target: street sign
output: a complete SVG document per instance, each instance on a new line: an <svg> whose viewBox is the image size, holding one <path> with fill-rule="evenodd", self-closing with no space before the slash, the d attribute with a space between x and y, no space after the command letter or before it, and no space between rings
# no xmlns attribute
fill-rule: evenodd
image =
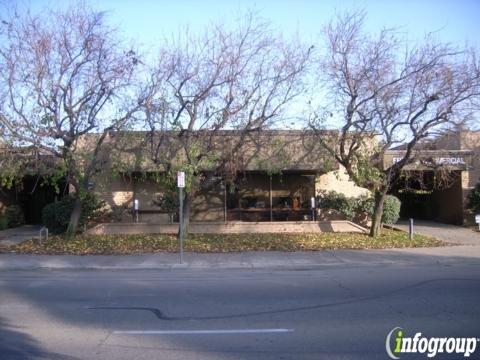
<svg viewBox="0 0 480 360"><path fill-rule="evenodd" d="M180 188L185 188L185 172L180 171L178 172L177 173L177 186Z"/></svg>
<svg viewBox="0 0 480 360"><path fill-rule="evenodd" d="M311 209L312 215L311 213L312 219L312 221L315 221L315 207L316 209L315 197L311 197Z"/></svg>
<svg viewBox="0 0 480 360"><path fill-rule="evenodd" d="M139 220L139 201L138 199L134 199L134 208L135 216L135 220L138 224Z"/></svg>
<svg viewBox="0 0 480 360"><path fill-rule="evenodd" d="M178 172L177 173L177 185L179 189L179 242L180 262L182 265L183 261L183 243L184 229L183 206L184 197L183 196L183 190L185 187L185 172L181 171L180 171Z"/></svg>

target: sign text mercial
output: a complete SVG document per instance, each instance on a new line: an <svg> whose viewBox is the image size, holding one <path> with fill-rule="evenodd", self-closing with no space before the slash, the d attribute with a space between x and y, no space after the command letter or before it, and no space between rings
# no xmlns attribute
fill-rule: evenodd
<svg viewBox="0 0 480 360"><path fill-rule="evenodd" d="M432 159L434 164L437 165L465 165L466 163L464 157L436 157ZM394 164L402 160L404 158L400 157L393 157L392 159L392 163Z"/></svg>

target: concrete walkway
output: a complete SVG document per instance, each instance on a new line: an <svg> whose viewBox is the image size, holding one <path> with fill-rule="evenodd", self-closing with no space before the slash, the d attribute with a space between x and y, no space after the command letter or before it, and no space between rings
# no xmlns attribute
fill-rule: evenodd
<svg viewBox="0 0 480 360"><path fill-rule="evenodd" d="M427 236L431 236L436 238L453 244L466 245L480 245L480 232L476 232L470 229L462 227L446 224L428 221L414 220L414 232L416 232ZM408 231L408 222L404 221L401 221L393 226L404 231Z"/></svg>
<svg viewBox="0 0 480 360"><path fill-rule="evenodd" d="M11 246L33 238L38 238L41 227L40 225L25 225L20 227L8 229L0 231L0 245Z"/></svg>
<svg viewBox="0 0 480 360"><path fill-rule="evenodd" d="M136 269L228 269L304 269L339 266L344 267L350 267L384 265L436 264L443 265L453 264L459 261L463 263L480 264L480 246L473 246L453 246L434 248L393 249L389 250L346 250L307 252L251 252L200 254L194 253L185 253L183 265L179 263L179 255L170 253L116 256L105 256L95 255L83 256L67 255L63 256L35 255L0 254L0 270L21 270L45 268L50 269L102 269L107 270Z"/></svg>
<svg viewBox="0 0 480 360"><path fill-rule="evenodd" d="M50 255L34 255L0 254L0 270L55 269L102 269L106 270L135 269L237 269L305 269L338 266L344 267L373 266L423 264L436 264L449 266L458 262L480 265L480 234L465 228L443 224L417 221L415 225L415 231L427 235L433 236L459 246L450 246L434 248L421 248L378 250L345 250L302 252L250 252L201 254L195 253L185 253L183 265L179 263L179 254L166 253L116 256L89 255L85 256L65 255L60 256ZM38 234L38 227L25 227L0 232L0 243L10 244L22 241ZM401 223L396 226L404 231L409 225Z"/></svg>

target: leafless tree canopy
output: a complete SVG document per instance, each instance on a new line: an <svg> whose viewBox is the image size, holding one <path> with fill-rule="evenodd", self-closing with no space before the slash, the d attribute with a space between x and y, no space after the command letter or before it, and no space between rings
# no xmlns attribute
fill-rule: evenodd
<svg viewBox="0 0 480 360"><path fill-rule="evenodd" d="M104 14L88 10L79 4L64 11L48 11L39 15L13 10L9 17L1 20L0 29L0 97L0 120L4 141L19 146L31 146L45 153L56 156L64 166L68 181L79 193L86 185L89 179L98 169L97 155L109 131L124 127L126 123L142 104L146 96L145 89L136 86L135 77L139 62L135 53L122 45L115 36L115 31L104 24ZM77 147L83 135L96 132L97 138L89 149L91 153L86 154L81 158Z"/></svg>
<svg viewBox="0 0 480 360"><path fill-rule="evenodd" d="M135 52L120 41L115 30L105 24L104 15L78 5L62 11L47 11L37 16L25 11L14 11L0 21L0 141L11 146L27 146L60 159L68 181L79 193L86 188L90 179L102 166L100 151L106 139L111 140L110 133L132 128L146 130L148 134L143 145L149 149L149 158L170 175L177 170L187 171L187 193L185 210L188 216L190 198L220 174L236 174L247 142L261 146L258 131L277 127L287 107L296 98L309 92L307 81L314 77L309 69L316 69L323 96L323 109L311 118L308 128L315 131L321 144L342 165L357 184L372 189L376 195L376 214L381 213L385 194L404 167L414 160L415 150L419 143L444 127L468 119L479 104L480 88L480 67L474 51L458 48L436 41L433 35L416 44L408 42L393 30L384 29L375 37L363 31L364 13L357 12L340 15L326 27L317 53L297 40L287 41L273 32L268 24L249 13L231 29L221 25L211 25L203 32L194 34L186 30L161 44L155 64L145 64ZM383 156L386 150L401 144L405 146L405 157L384 169ZM324 131L326 114L341 127L334 142ZM227 130L236 136L221 136ZM81 154L80 148L88 149L88 153ZM89 142L82 142L88 133Z"/></svg>
<svg viewBox="0 0 480 360"><path fill-rule="evenodd" d="M325 146L346 169L349 174L359 185L367 187L376 192L385 194L405 166L414 160L414 150L419 142L446 126L467 117L474 109L478 109L480 92L480 74L479 63L473 51L467 49L459 50L435 40L431 35L420 43L412 44L401 38L395 30L384 29L376 36L370 36L363 29L364 12L342 14L325 28L326 51L320 56L318 71L323 74L322 82L329 97L329 104L324 108L328 111L311 119L310 127L316 130L323 128L326 113L341 123L338 139L338 146ZM402 159L384 170L383 157L386 150L403 143L406 151ZM383 201L379 196L379 208Z"/></svg>
<svg viewBox="0 0 480 360"><path fill-rule="evenodd" d="M267 128L273 125L286 105L301 92L300 79L305 69L309 52L272 35L267 24L259 21L254 16L248 16L244 23L232 30L228 30L222 25L210 26L202 35L192 35L187 31L168 43L160 54L155 76L159 86L159 96L154 103L147 105L148 124L152 130L176 130L185 152L189 147L189 142L201 137L204 144L206 133L211 141L216 135L218 131L227 129L245 132ZM208 155L208 145L203 144L200 157Z"/></svg>
<svg viewBox="0 0 480 360"><path fill-rule="evenodd" d="M247 138L259 130L274 127L286 105L302 92L301 82L311 52L296 43L289 43L271 33L269 25L249 14L235 29L228 29L221 25L212 25L202 34L192 34L186 31L165 45L160 53L154 78L159 90L157 98L146 106L147 122L151 132L151 155L158 163L166 162L166 168L172 168L172 159L184 158L183 170L187 171L189 190L186 200L205 184L211 184L211 179L204 179L203 176L213 176L228 169L235 169L235 158L242 150ZM235 131L235 136L228 137L228 144L219 143L219 133L225 130ZM177 156L165 156L165 148ZM225 147L223 154L218 150L220 145ZM159 131L166 136L154 136Z"/></svg>

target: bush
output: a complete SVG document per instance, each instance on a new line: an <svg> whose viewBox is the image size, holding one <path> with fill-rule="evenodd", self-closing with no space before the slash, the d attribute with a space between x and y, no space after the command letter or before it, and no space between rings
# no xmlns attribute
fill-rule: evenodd
<svg viewBox="0 0 480 360"><path fill-rule="evenodd" d="M6 208L4 216L6 219L6 223L8 228L12 228L24 225L25 224L25 220L23 212L20 206L16 205L11 205Z"/></svg>
<svg viewBox="0 0 480 360"><path fill-rule="evenodd" d="M480 183L479 183L474 187L476 188L472 189L468 195L467 200L467 205L469 209L477 213L480 212Z"/></svg>
<svg viewBox="0 0 480 360"><path fill-rule="evenodd" d="M69 223L71 214L73 210L75 202L75 198L69 195L62 198L60 201L46 205L42 211L42 219L43 225L47 227L51 233L58 234L62 233L66 231ZM100 200L94 193L86 193L81 197L82 203L82 212L79 223L79 227L81 227L91 220L100 215L100 209L104 206L104 202Z"/></svg>
<svg viewBox="0 0 480 360"><path fill-rule="evenodd" d="M347 197L343 194L334 191L330 191L319 196L318 202L321 209L330 209L338 211L344 218L351 221L357 218L361 218L363 215L367 215L370 219L374 210L374 198L367 196L362 196L358 198ZM399 199L391 195L386 195L382 217L382 223L392 224L397 222L399 218L401 203Z"/></svg>
<svg viewBox="0 0 480 360"><path fill-rule="evenodd" d="M353 220L355 216L356 200L355 198L348 198L343 194L332 191L321 194L317 200L319 208L324 209L330 209L338 211L340 214L348 220Z"/></svg>
<svg viewBox="0 0 480 360"><path fill-rule="evenodd" d="M8 228L8 222L6 217L4 216L0 216L0 230L4 230Z"/></svg>
<svg viewBox="0 0 480 360"><path fill-rule="evenodd" d="M362 195L356 199L356 205L355 210L357 213L368 214L369 218L373 214L374 206L374 199L370 196Z"/></svg>
<svg viewBox="0 0 480 360"><path fill-rule="evenodd" d="M385 199L384 204L382 218L382 223L391 224L393 224L397 222L400 216L401 201L396 197L391 195L387 195Z"/></svg>

